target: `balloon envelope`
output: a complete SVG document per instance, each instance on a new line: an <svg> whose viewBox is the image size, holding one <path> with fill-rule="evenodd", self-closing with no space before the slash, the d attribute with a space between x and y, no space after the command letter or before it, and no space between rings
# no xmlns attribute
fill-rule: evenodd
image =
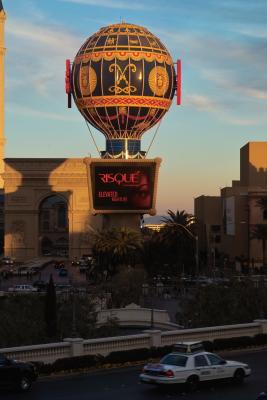
<svg viewBox="0 0 267 400"><path fill-rule="evenodd" d="M172 59L166 48L159 39L145 28L135 25L124 23L120 23L101 28L98 32L87 39L78 52L74 60L72 68L72 91L74 99L79 110L87 121L104 134L108 140L121 139L129 139L140 140L143 133L157 123L162 118L169 108L173 97L176 78Z"/></svg>

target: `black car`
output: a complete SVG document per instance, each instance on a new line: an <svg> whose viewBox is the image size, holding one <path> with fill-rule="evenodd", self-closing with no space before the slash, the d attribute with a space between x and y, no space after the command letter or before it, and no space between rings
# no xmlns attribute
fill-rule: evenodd
<svg viewBox="0 0 267 400"><path fill-rule="evenodd" d="M27 391L31 388L32 384L37 378L37 370L35 366L31 363L22 362L10 359L6 357L2 354L0 354L0 387L4 388L8 387L17 389L23 392Z"/></svg>

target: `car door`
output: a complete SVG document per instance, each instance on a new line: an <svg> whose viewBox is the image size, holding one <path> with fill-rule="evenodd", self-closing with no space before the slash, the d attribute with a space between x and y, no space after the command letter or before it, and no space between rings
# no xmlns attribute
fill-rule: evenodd
<svg viewBox="0 0 267 400"><path fill-rule="evenodd" d="M6 358L2 355L0 353L0 387L5 386L6 382L6 372L5 368L6 364Z"/></svg>
<svg viewBox="0 0 267 400"><path fill-rule="evenodd" d="M207 359L204 354L194 355L194 363L195 371L199 377L199 380L202 381L214 379L214 372L211 365L209 364Z"/></svg>
<svg viewBox="0 0 267 400"><path fill-rule="evenodd" d="M8 359L2 355L0 355L0 386L4 387L7 386L8 386L14 383L14 379L17 375L16 366Z"/></svg>
<svg viewBox="0 0 267 400"><path fill-rule="evenodd" d="M209 353L207 353L206 356L213 370L215 375L215 379L223 379L228 377L228 369L225 360L215 354Z"/></svg>

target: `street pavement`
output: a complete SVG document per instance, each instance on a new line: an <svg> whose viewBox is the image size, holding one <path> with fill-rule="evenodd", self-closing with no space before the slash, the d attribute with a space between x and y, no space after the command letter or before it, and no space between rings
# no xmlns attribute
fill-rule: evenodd
<svg viewBox="0 0 267 400"><path fill-rule="evenodd" d="M87 285L86 277L85 273L80 273L78 266L72 266L70 260L62 259L68 271L68 276L64 277L59 276L59 270L54 268L54 262L52 262L46 266L37 273L28 276L24 275L20 276L11 276L7 279L2 278L0 285L0 290L6 290L11 287L17 284L33 284L37 280L43 280L44 282L48 282L51 274L53 277L54 284L70 284L74 286L83 287ZM0 271L7 267L1 267Z"/></svg>
<svg viewBox="0 0 267 400"><path fill-rule="evenodd" d="M5 392L2 398L6 400L17 400L23 398L30 400L129 400L173 400L177 399L194 400L255 400L258 394L267 387L267 350L234 353L222 354L225 358L246 362L252 367L252 375L241 385L235 385L230 382L226 382L201 386L197 392L191 394L184 392L183 386L174 389L164 390L140 384L138 377L142 367L135 367L113 370L107 370L95 372L89 372L85 374L50 378L43 378L36 382L30 392L22 396L14 392Z"/></svg>

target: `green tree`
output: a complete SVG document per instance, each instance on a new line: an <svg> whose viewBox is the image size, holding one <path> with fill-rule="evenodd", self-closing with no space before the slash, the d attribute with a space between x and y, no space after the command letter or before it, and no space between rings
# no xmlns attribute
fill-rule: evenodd
<svg viewBox="0 0 267 400"><path fill-rule="evenodd" d="M122 268L114 277L109 285L109 289L112 294L112 306L117 308L123 307L131 303L139 304L142 293L142 285L144 281L145 277L145 273L144 269L140 267L136 268L126 267L128 268Z"/></svg>
<svg viewBox="0 0 267 400"><path fill-rule="evenodd" d="M178 322L185 326L189 326L193 328L211 326L225 325L251 322L255 319L260 318L266 318L267 314L267 293L264 287L255 288L249 279L243 282L231 281L227 287L224 285L210 285L206 287L201 287L197 288L193 296L187 298L182 309L177 314L177 318Z"/></svg>
<svg viewBox="0 0 267 400"><path fill-rule="evenodd" d="M44 315L46 330L47 337L52 339L57 337L57 301L55 288L52 274L50 274L50 277L45 296Z"/></svg>
<svg viewBox="0 0 267 400"><path fill-rule="evenodd" d="M6 296L0 298L0 318L1 322L0 327L0 339L1 347L10 347L37 344L46 342L45 325L42 312L44 303L44 299L43 296L39 296L35 293L31 294Z"/></svg>
<svg viewBox="0 0 267 400"><path fill-rule="evenodd" d="M137 231L125 227L120 229L113 229L97 231L93 234L93 253L98 261L100 270L107 270L111 276L117 272L118 265L129 265L134 266L140 256L140 252L142 247L142 239L141 234Z"/></svg>
<svg viewBox="0 0 267 400"><path fill-rule="evenodd" d="M96 315L93 302L90 296L81 294L77 293L69 293L64 296L60 296L58 300L58 328L60 340L61 339L68 337L73 333L73 317L74 319L73 311L74 311L73 307L75 307L75 326L76 330L80 337L87 338L95 337L97 333L95 329ZM72 303L75 301L75 304Z"/></svg>

